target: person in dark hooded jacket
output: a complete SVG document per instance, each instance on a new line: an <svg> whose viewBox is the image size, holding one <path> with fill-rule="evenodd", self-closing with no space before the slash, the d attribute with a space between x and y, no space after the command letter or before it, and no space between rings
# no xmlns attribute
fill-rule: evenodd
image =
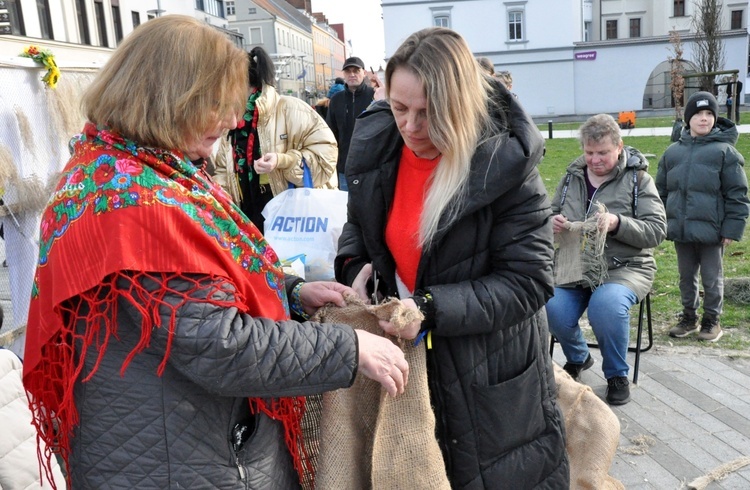
<svg viewBox="0 0 750 490"><path fill-rule="evenodd" d="M553 370L546 346L548 334L543 307L552 292L552 237L548 197L536 167L543 154L543 139L530 118L500 83L483 75L462 36L446 28L428 28L411 35L389 60L385 73L386 100L377 102L357 120L346 168L349 191L348 220L342 231L336 263L336 279L353 287L363 299L372 296L371 282L383 296L400 297L407 306L420 309L426 317L396 332L392 323L381 323L385 332L426 344L428 384L436 420L436 434L453 489L507 488L569 488L569 473L562 415L556 403Z"/></svg>
<svg viewBox="0 0 750 490"><path fill-rule="evenodd" d="M707 92L697 92L690 97L685 109L685 126L679 140L667 148L659 163L656 181L658 192L666 207L668 223L667 238L674 241L680 278L679 285L683 310L680 320L669 332L669 336L683 338L697 331L699 340L717 342L723 334L720 324L723 302L723 255L725 247L742 238L748 215L748 187L743 157L734 146L739 138L735 123L718 115L718 105L714 96ZM700 302L698 283L699 272L704 290L703 315L699 326L697 315Z"/></svg>

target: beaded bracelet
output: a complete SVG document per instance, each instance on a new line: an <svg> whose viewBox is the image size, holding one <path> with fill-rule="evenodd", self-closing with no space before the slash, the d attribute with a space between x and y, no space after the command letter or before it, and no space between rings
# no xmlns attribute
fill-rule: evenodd
<svg viewBox="0 0 750 490"><path fill-rule="evenodd" d="M290 303L290 307L291 311L306 320L311 317L303 309L301 302L300 294L302 286L306 283L303 281L301 281L296 284L292 290L291 294Z"/></svg>

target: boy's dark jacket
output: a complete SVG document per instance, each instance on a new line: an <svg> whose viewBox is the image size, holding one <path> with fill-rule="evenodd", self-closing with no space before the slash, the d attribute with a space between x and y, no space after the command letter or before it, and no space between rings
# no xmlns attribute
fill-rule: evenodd
<svg viewBox="0 0 750 490"><path fill-rule="evenodd" d="M667 239L678 242L690 243L719 244L723 237L738 241L742 238L750 208L747 179L744 169L744 158L734 146L738 139L738 132L734 122L719 116L715 127L707 136L692 137L688 129L684 129L679 140L668 147L659 163L656 179L657 189L666 209L668 222Z"/></svg>

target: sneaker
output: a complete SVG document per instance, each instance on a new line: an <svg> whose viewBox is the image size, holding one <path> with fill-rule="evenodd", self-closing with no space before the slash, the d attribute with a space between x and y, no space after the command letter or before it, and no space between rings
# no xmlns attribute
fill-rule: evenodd
<svg viewBox="0 0 750 490"><path fill-rule="evenodd" d="M668 334L670 337L681 338L686 337L686 336L698 331L699 329L696 316L688 316L683 313L678 323L675 327L671 328Z"/></svg>
<svg viewBox="0 0 750 490"><path fill-rule="evenodd" d="M630 400L630 391L628 378L623 376L617 376L607 380L606 401L611 405L622 405L628 403Z"/></svg>
<svg viewBox="0 0 750 490"><path fill-rule="evenodd" d="M722 336L723 332L720 326L718 319L713 319L704 317L701 322L701 326L700 331L698 335L698 339L707 341L711 342L715 342L719 340Z"/></svg>
<svg viewBox="0 0 750 490"><path fill-rule="evenodd" d="M573 379L577 381L579 379L581 372L590 368L594 365L595 359L591 357L589 352L587 359L581 364L566 362L563 368Z"/></svg>

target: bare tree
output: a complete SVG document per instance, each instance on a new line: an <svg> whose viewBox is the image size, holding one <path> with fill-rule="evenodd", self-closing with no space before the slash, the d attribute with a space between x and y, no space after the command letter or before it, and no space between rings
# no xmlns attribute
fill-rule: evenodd
<svg viewBox="0 0 750 490"><path fill-rule="evenodd" d="M675 113L675 120L678 121L682 120L683 114L683 103L685 82L683 76L684 69L683 64L683 48L680 34L675 30L671 30L669 36L671 46L671 50L673 54L668 57L670 64L670 87L674 103Z"/></svg>
<svg viewBox="0 0 750 490"><path fill-rule="evenodd" d="M692 19L693 29L696 35L694 59L695 63L701 72L706 74L722 70L725 63L724 43L721 37L722 27L722 3L718 0L696 0L694 4L695 12ZM701 90L712 92L714 83L714 75L705 75L699 79Z"/></svg>

